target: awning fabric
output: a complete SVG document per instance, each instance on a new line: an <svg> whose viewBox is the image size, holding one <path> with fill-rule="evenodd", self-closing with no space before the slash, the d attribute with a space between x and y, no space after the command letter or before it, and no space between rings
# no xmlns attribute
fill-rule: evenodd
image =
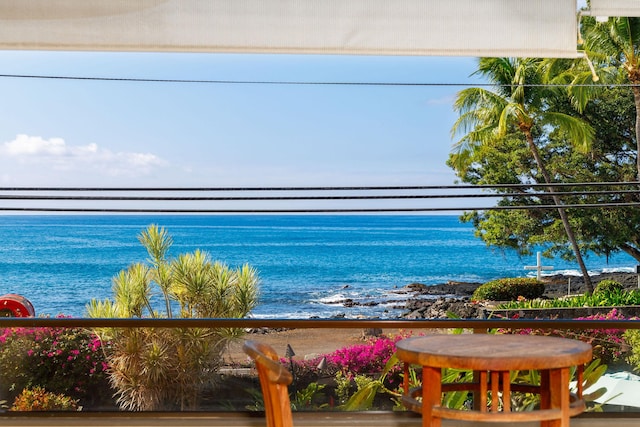
<svg viewBox="0 0 640 427"><path fill-rule="evenodd" d="M617 17L640 17L640 0L590 0L589 15L595 16L610 17L610 16Z"/></svg>
<svg viewBox="0 0 640 427"><path fill-rule="evenodd" d="M0 49L31 50L147 51L343 54L470 56L576 57L576 0L0 0Z"/></svg>

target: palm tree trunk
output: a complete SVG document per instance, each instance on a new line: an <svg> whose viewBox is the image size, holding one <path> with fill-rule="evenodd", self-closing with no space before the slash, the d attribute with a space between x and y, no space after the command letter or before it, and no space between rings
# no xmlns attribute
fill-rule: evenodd
<svg viewBox="0 0 640 427"><path fill-rule="evenodd" d="M635 79L636 81L632 80L632 78L630 75L630 79L633 85L632 89L634 97L634 101L636 112L635 132L637 149L636 156L637 176L637 180L640 180L640 87L636 86L640 83L640 79Z"/></svg>
<svg viewBox="0 0 640 427"><path fill-rule="evenodd" d="M585 286L589 294L593 293L593 285L585 265L574 233L567 216L566 211L562 206L562 202L558 196L551 196L556 206L569 241L572 247L585 282ZM547 184L552 184L551 177L546 168L531 134L529 130L525 131L525 136L530 149L544 179ZM547 186L548 192L555 192L555 187Z"/></svg>

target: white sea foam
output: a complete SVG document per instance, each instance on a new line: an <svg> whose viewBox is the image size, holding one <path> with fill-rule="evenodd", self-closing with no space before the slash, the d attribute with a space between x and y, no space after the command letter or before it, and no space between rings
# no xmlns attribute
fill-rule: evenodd
<svg viewBox="0 0 640 427"><path fill-rule="evenodd" d="M338 304L348 298L343 294L338 293L317 299L316 301L323 304Z"/></svg>
<svg viewBox="0 0 640 427"><path fill-rule="evenodd" d="M612 267L610 268L604 268L596 270L588 270L589 276L597 276L601 274L608 273L631 273L635 271L635 267ZM545 277L558 275L571 276L581 277L582 273L578 270L574 269L564 269L562 270L548 270L541 273L541 276ZM528 277L536 277L536 271L530 271L525 275Z"/></svg>

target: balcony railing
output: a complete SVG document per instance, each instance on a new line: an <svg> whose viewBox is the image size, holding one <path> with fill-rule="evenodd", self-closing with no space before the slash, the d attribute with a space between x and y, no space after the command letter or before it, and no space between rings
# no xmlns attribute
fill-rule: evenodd
<svg viewBox="0 0 640 427"><path fill-rule="evenodd" d="M178 328L183 329L192 328L211 329L230 328L244 330L252 340L264 340L283 331L303 331L296 335L290 334L281 339L277 350L285 360L304 360L308 354L287 354L287 351L301 348L295 337L303 337L313 331L324 330L325 341L314 346L314 358L325 353L316 349L326 348L326 353L330 353L336 349L338 332L351 330L352 344L364 344L370 331L379 331L391 336L401 334L446 333L486 333L498 329L522 330L571 331L579 335L579 331L592 330L623 330L640 329L640 320L516 320L498 319L477 320L455 319L429 320L378 320L374 319L340 320L311 319L307 320L271 319L104 319L78 318L0 318L0 328L81 328L93 331L99 331L105 328L115 328L133 330L140 328L169 329ZM79 412L43 413L48 416L78 419L93 419L97 417L130 417L147 420L167 417L169 425L180 416L225 419L231 417L243 425L251 425L260 414L259 407L248 409L246 403L240 410L205 404L201 407L177 412L173 409L158 411L141 412L122 411L115 406L86 408ZM21 424L26 418L42 419L43 412L6 412L0 415L0 425L11 424L17 419ZM243 367L235 363L223 367L226 376L237 375L251 378L256 386L255 373L247 365L248 359L235 359L244 362ZM637 418L640 414L637 408L610 406L605 413L608 418L622 419ZM326 408L300 408L300 416L318 420L325 416L340 417L338 407L328 412ZM395 417L395 423L416 422L409 414L397 416L388 408L383 410L387 417ZM359 411L355 414L341 413L344 417L368 418ZM582 418L598 418L604 415L596 413L585 413ZM230 344L237 350L242 337ZM101 390L101 393L110 394L114 390ZM221 393L220 400L224 400L226 391ZM216 399L215 391L208 399ZM375 425L366 421L365 425Z"/></svg>

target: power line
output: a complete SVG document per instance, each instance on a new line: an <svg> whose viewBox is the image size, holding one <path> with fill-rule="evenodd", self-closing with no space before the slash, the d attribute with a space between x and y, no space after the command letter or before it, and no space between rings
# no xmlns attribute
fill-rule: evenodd
<svg viewBox="0 0 640 427"><path fill-rule="evenodd" d="M91 81L121 82L156 83L181 84L206 84L229 85L272 85L295 86L353 86L406 87L523 87L596 87L600 88L609 87L634 87L639 85L630 83L610 84L577 84L561 83L553 84L549 83L541 84L506 84L484 83L438 82L366 82L344 81L299 81L277 80L230 80L208 79L172 79L90 76L52 75L20 74L0 74L0 78L33 79L58 80Z"/></svg>
<svg viewBox="0 0 640 427"><path fill-rule="evenodd" d="M440 199L463 198L521 198L525 197L540 198L559 196L580 196L611 195L640 194L640 190L614 190L612 191L557 192L515 193L450 194L391 195L349 195L339 196L335 195L315 196L116 196L40 195L0 195L0 200L49 200L98 201L298 201L305 200L309 201L318 200L383 200L406 199Z"/></svg>
<svg viewBox="0 0 640 427"><path fill-rule="evenodd" d="M304 186L282 187L0 187L0 192L17 192L21 191L28 192L108 192L112 191L125 192L231 192L254 191L258 192L281 191L360 191L405 190L442 190L475 189L542 188L553 187L561 188L568 187L595 187L640 186L640 181L622 182L600 182L552 183L534 183L492 184L436 185L374 186Z"/></svg>
<svg viewBox="0 0 640 427"><path fill-rule="evenodd" d="M425 207L403 208L329 208L275 209L168 209L130 208L69 208L47 207L0 207L0 211L39 212L96 213L163 213L186 214L282 214L287 213L291 214L302 213L404 213L434 212L469 211L514 210L533 210L565 208L582 208L625 207L640 207L640 202L630 202L628 203L581 204L547 205L494 206L474 207Z"/></svg>

